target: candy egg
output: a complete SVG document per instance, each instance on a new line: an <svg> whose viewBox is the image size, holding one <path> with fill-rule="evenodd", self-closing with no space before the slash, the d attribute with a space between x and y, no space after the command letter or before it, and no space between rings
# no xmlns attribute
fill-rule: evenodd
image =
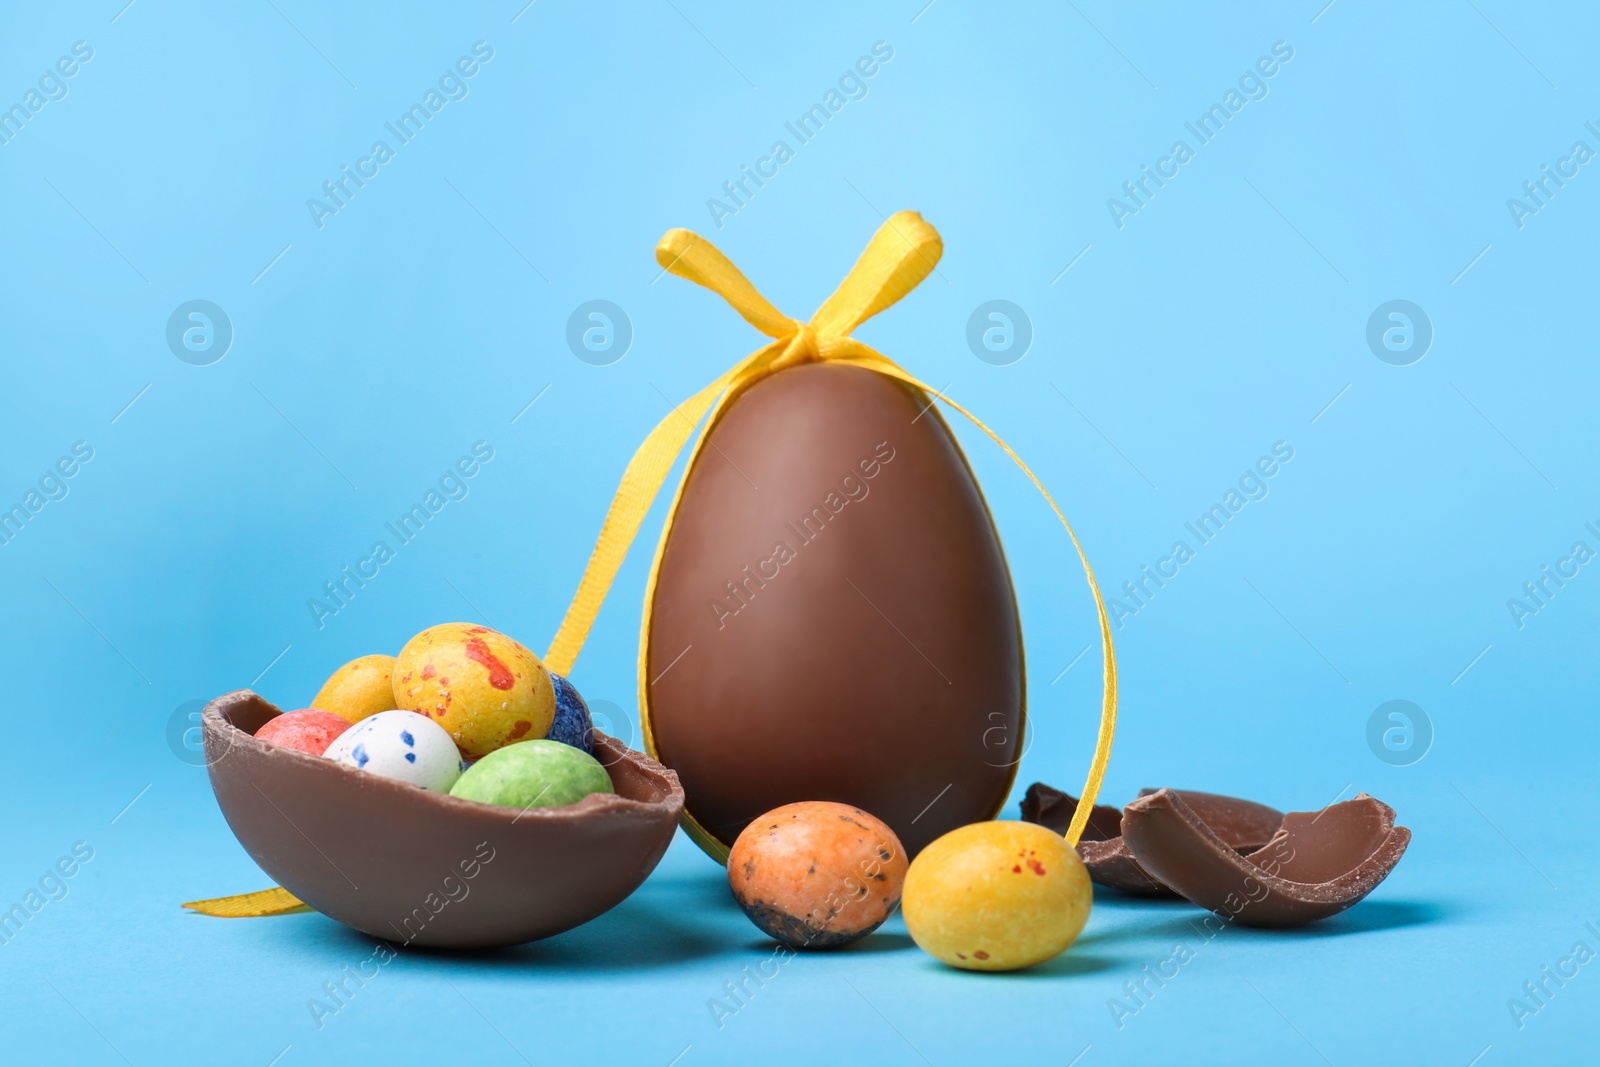
<svg viewBox="0 0 1600 1067"><path fill-rule="evenodd" d="M783 805L749 823L736 839L728 859L728 880L736 901L755 925L775 939L796 948L828 948L846 944L870 934L889 916L900 901L908 863L901 841L884 822L856 807L840 803L812 801Z"/></svg>
<svg viewBox="0 0 1600 1067"><path fill-rule="evenodd" d="M281 747L291 748L316 756L322 756L330 743L351 728L351 723L340 716L314 707L282 714L267 721L253 736Z"/></svg>
<svg viewBox="0 0 1600 1067"><path fill-rule="evenodd" d="M1011 821L991 821L967 825L943 835L924 849L910 866L904 888L903 913L909 933L920 947L946 964L968 970L1000 971L1024 968L1055 957L1077 938L1087 919L1092 900L1091 882L1083 863L1062 836L1040 825Z"/></svg>
<svg viewBox="0 0 1600 1067"><path fill-rule="evenodd" d="M563 676L550 672L555 696L555 714L547 738L579 749L591 755L593 750L593 726L591 716L586 703L573 685Z"/></svg>
<svg viewBox="0 0 1600 1067"><path fill-rule="evenodd" d="M481 757L515 741L545 738L553 720L556 700L550 676L537 657L520 643L490 628L464 623L447 623L420 632L403 647L394 667L393 694L396 707L425 714L444 728L467 757Z"/></svg>
<svg viewBox="0 0 1600 1067"><path fill-rule="evenodd" d="M312 703L313 707L323 709L354 723L374 714L395 707L392 680L395 657L374 654L359 657L343 665L329 677Z"/></svg>
<svg viewBox="0 0 1600 1067"><path fill-rule="evenodd" d="M592 756L570 745L545 739L510 744L486 756L469 767L450 790L452 796L482 803L524 809L559 807L575 803L594 793L614 793L614 786L604 767Z"/></svg>
<svg viewBox="0 0 1600 1067"><path fill-rule="evenodd" d="M462 762L454 741L440 725L427 717L408 710L388 710L365 718L348 729L332 742L323 754L327 758L383 777L407 782L432 792L448 792L462 773Z"/></svg>

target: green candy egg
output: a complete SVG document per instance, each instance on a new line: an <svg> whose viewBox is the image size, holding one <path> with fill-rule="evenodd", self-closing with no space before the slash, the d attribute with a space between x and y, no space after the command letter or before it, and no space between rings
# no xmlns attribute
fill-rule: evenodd
<svg viewBox="0 0 1600 1067"><path fill-rule="evenodd" d="M593 757L574 747L555 741L539 739L511 744L488 754L467 769L450 790L450 796L492 805L529 809L555 807L573 804L594 793L615 793L614 787L604 767Z"/></svg>

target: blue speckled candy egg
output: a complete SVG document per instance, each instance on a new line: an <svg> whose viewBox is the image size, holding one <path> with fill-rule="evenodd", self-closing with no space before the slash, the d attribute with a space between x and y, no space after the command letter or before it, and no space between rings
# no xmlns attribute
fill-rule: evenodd
<svg viewBox="0 0 1600 1067"><path fill-rule="evenodd" d="M444 728L426 716L408 710L388 710L364 718L336 738L323 753L324 757L383 777L404 781L431 792L448 793L463 770L463 763L455 742Z"/></svg>
<svg viewBox="0 0 1600 1067"><path fill-rule="evenodd" d="M593 755L593 727L590 712L583 698L566 678L551 672L550 676L555 690L556 708L554 720L546 739L559 742L579 749L587 754Z"/></svg>

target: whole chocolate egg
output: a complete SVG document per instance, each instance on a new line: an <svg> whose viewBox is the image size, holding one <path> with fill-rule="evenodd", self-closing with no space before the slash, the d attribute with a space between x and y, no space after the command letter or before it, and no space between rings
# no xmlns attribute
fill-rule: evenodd
<svg viewBox="0 0 1600 1067"><path fill-rule="evenodd" d="M911 855L954 827L995 817L1006 800L1020 756L1024 710L1023 656L1014 592L995 527L965 459L927 397L895 380L855 367L810 362L761 379L726 407L690 467L655 566L641 682L647 749L678 774L686 794L685 829L719 861L749 822L775 807L804 800L831 800L869 810L891 827Z"/></svg>

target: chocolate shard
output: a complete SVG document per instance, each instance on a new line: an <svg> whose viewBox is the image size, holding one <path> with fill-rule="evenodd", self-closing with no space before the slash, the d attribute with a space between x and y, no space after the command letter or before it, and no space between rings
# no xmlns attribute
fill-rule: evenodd
<svg viewBox="0 0 1600 1067"><path fill-rule="evenodd" d="M1020 805L1022 820L1041 825L1058 833L1065 834L1078 806L1078 798L1041 782L1036 782L1029 786ZM1122 812L1115 807L1097 804L1092 808L1087 826L1082 836L1083 841L1106 841L1120 836Z"/></svg>
<svg viewBox="0 0 1600 1067"><path fill-rule="evenodd" d="M1102 885L1136 895L1152 897L1176 897L1176 893L1152 877L1135 859L1122 836L1105 841L1080 840L1078 852L1090 874L1091 880Z"/></svg>
<svg viewBox="0 0 1600 1067"><path fill-rule="evenodd" d="M1354 905L1380 884L1398 862L1410 841L1410 829L1395 825L1393 809L1365 793L1317 812L1289 812L1265 846L1243 855L1202 817L1188 796L1165 788L1137 799L1123 810L1123 840L1144 870L1191 901L1247 926L1290 927L1329 917Z"/></svg>
<svg viewBox="0 0 1600 1067"><path fill-rule="evenodd" d="M1156 897L1170 897L1180 895L1151 875L1133 855L1122 836L1123 813L1109 806L1095 805L1077 849L1094 882L1133 894ZM1256 802L1222 795L1186 790L1181 793L1190 806L1221 840L1237 851L1250 852L1268 844L1284 818L1281 812ZM1029 787L1022 804L1022 818L1064 834L1077 808L1078 799L1038 781ZM1145 789L1140 796L1148 796L1154 791Z"/></svg>
<svg viewBox="0 0 1600 1067"><path fill-rule="evenodd" d="M1235 851L1244 854L1257 850L1272 840L1286 817L1284 813L1266 805L1244 799L1190 790L1174 790L1213 832ZM1140 791L1140 798L1145 797L1159 791L1147 788Z"/></svg>
<svg viewBox="0 0 1600 1067"><path fill-rule="evenodd" d="M1077 849L1094 883L1145 896L1176 896L1172 892L1149 876L1128 851L1121 837L1121 810L1107 805L1094 805ZM1039 781L1029 787L1021 804L1021 819L1042 825L1058 833L1065 834L1078 806L1079 799Z"/></svg>

